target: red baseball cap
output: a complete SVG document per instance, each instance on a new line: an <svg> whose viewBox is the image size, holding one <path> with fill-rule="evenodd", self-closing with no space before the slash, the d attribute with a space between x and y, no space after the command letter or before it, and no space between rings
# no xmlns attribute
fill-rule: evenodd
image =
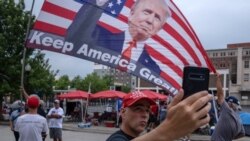
<svg viewBox="0 0 250 141"><path fill-rule="evenodd" d="M38 96L29 96L28 101L27 99L27 103L28 107L33 108L37 108L39 105L40 100Z"/></svg>
<svg viewBox="0 0 250 141"><path fill-rule="evenodd" d="M141 100L145 100L149 102L148 103L151 105L156 105L156 104L154 100L150 98L146 95L143 93L139 91L136 91L132 92L128 94L125 96L124 95L123 102L122 106L123 108L132 106L132 105Z"/></svg>

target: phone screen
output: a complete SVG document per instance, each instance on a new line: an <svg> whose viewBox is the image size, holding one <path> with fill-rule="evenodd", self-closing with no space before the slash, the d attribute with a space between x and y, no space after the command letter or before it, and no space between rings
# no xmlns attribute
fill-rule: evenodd
<svg viewBox="0 0 250 141"><path fill-rule="evenodd" d="M209 69L207 68L199 67L187 66L185 67L184 68L183 77L183 81L182 86L184 90L184 97L183 99L197 92L205 90L208 90L209 82Z"/></svg>

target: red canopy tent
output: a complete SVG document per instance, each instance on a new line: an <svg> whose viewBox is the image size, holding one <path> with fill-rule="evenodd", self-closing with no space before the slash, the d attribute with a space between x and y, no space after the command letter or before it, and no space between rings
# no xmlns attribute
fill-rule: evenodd
<svg viewBox="0 0 250 141"><path fill-rule="evenodd" d="M83 107L83 99L86 99L88 101L89 97L89 95L90 93L84 91L78 90L74 91L72 91L65 94L60 95L59 94L58 99L62 100L63 99L81 99L81 107ZM85 113L83 118L83 108L81 108L81 115L80 113L82 121L83 122L86 116L86 114L88 102L87 102L86 103L86 108Z"/></svg>
<svg viewBox="0 0 250 141"><path fill-rule="evenodd" d="M89 98L93 99L102 98L122 98L127 94L125 93L120 91L110 90L104 90L106 91L101 91L96 93L90 96L92 97Z"/></svg>
<svg viewBox="0 0 250 141"><path fill-rule="evenodd" d="M162 94L160 94L156 92L148 90L142 90L141 92L148 96L149 97L154 100L163 100L161 101L167 100L167 96Z"/></svg>
<svg viewBox="0 0 250 141"><path fill-rule="evenodd" d="M89 98L93 99L102 98L116 98L114 99L122 98L127 94L125 93L120 91L110 90L104 90L106 91L101 91L96 93L90 96L92 97ZM116 123L118 127L119 119L119 113L117 109L116 114L117 118L116 119ZM115 104L118 104L118 100L117 103Z"/></svg>
<svg viewBox="0 0 250 141"><path fill-rule="evenodd" d="M78 90L74 91L72 91L65 94L60 95L59 94L58 99L62 100L63 99L87 99L88 98L90 93L84 91Z"/></svg>

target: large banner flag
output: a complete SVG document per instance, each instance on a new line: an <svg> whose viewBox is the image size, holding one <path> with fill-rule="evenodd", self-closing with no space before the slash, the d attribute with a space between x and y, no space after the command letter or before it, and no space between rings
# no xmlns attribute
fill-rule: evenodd
<svg viewBox="0 0 250 141"><path fill-rule="evenodd" d="M27 47L32 48L37 48L56 52L88 60L102 64L128 72L153 83L163 88L172 94L176 94L182 83L183 67L189 65L193 66L208 67L211 71L215 70L195 33L190 25L173 1L163 0L45 0L40 13L27 40Z"/></svg>

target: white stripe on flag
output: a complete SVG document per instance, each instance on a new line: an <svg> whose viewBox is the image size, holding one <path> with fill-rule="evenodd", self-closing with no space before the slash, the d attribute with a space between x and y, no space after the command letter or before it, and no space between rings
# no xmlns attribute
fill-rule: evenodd
<svg viewBox="0 0 250 141"><path fill-rule="evenodd" d="M177 64L178 64L178 66L181 70L183 65L184 67L184 65L180 59L169 50L167 50L169 49L160 44L156 41L153 39L151 38L147 40L147 44L148 42L151 47L150 43L151 44L153 44L152 48L153 48L158 52L173 62ZM166 55L167 53L167 57ZM154 46L155 45L157 46Z"/></svg>
<svg viewBox="0 0 250 141"><path fill-rule="evenodd" d="M100 21L105 23L113 27L121 30L124 31L128 28L128 24L111 16L104 13L103 13L100 19L99 19Z"/></svg>
<svg viewBox="0 0 250 141"><path fill-rule="evenodd" d="M170 26L176 30L185 40L191 47L195 47L196 49L195 43L194 42L188 34L189 33L185 33L187 32L183 29L183 27L178 24L173 18L169 18L169 20L167 22Z"/></svg>
<svg viewBox="0 0 250 141"><path fill-rule="evenodd" d="M183 77L181 77L173 70L168 66L164 64L161 63L163 62L161 62L157 59L151 56L153 60L157 63L162 71L168 75L174 80L181 86L182 78Z"/></svg>
<svg viewBox="0 0 250 141"><path fill-rule="evenodd" d="M125 6L124 6L121 11L120 14L124 15L126 18L129 14L130 16L130 10L131 12L130 8L129 8Z"/></svg>
<svg viewBox="0 0 250 141"><path fill-rule="evenodd" d="M179 11L174 5L172 2L169 2L169 8L173 10L175 14L176 12L177 15L184 23L189 29L191 31L192 31L189 26L185 19Z"/></svg>
<svg viewBox="0 0 250 141"><path fill-rule="evenodd" d="M74 1L75 0L47 0L47 2L48 2L63 8L76 12L78 12L82 5L82 4L79 3Z"/></svg>
<svg viewBox="0 0 250 141"><path fill-rule="evenodd" d="M192 57L187 51L179 42L178 40L177 40L173 37L167 32L163 30L160 30L158 34L156 35L158 35L166 41L180 53L183 57L192 62L194 62L194 59Z"/></svg>
<svg viewBox="0 0 250 141"><path fill-rule="evenodd" d="M47 12L43 11L41 11L39 16L37 20L40 21L54 25L60 27L67 29L72 22L72 20L69 20L65 18L57 16Z"/></svg>

